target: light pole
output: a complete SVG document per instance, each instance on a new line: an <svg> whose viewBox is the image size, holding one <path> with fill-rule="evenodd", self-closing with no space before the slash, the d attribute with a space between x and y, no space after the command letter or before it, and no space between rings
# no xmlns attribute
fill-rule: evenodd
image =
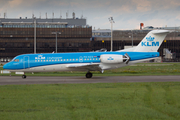
<svg viewBox="0 0 180 120"><path fill-rule="evenodd" d="M34 54L36 54L36 17L34 17Z"/></svg>
<svg viewBox="0 0 180 120"><path fill-rule="evenodd" d="M133 48L133 30L131 30L131 32L132 36L129 36L129 38L132 38L132 46ZM130 33L129 32L129 34L130 34Z"/></svg>
<svg viewBox="0 0 180 120"><path fill-rule="evenodd" d="M132 48L133 46L133 29L132 31Z"/></svg>
<svg viewBox="0 0 180 120"><path fill-rule="evenodd" d="M61 34L61 32L56 32L58 31L50 33L52 34L56 34L56 54L57 52L57 34Z"/></svg>
<svg viewBox="0 0 180 120"><path fill-rule="evenodd" d="M111 18L108 18L111 24L111 53L113 50L113 29L112 31L113 27L113 23L115 23L113 19L113 17L109 17Z"/></svg>

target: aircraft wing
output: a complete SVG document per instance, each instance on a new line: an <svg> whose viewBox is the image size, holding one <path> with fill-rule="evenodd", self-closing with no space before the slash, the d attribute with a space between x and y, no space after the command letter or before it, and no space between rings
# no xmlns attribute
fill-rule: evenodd
<svg viewBox="0 0 180 120"><path fill-rule="evenodd" d="M76 69L74 68L79 69L91 71L102 71L101 66L100 68L99 63L94 63L96 64L90 63L86 63L88 64L72 64L67 66L67 68L70 68L74 69L72 68Z"/></svg>

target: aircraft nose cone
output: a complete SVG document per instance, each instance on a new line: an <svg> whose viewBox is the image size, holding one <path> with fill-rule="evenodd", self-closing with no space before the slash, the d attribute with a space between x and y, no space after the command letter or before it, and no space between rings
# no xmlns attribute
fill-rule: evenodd
<svg viewBox="0 0 180 120"><path fill-rule="evenodd" d="M6 63L3 67L3 69L9 69L10 67L8 63Z"/></svg>

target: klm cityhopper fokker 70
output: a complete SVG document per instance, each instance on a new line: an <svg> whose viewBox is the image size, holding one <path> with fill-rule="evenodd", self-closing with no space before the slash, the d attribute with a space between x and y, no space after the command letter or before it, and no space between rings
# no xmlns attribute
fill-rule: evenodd
<svg viewBox="0 0 180 120"><path fill-rule="evenodd" d="M159 57L159 53L157 51L162 43L164 39L166 36L170 31L166 30L153 30L148 33L138 45L138 46L128 49L121 50L113 52L92 52L70 53L54 53L48 54L50 53L44 54L25 54L17 56L10 62L4 65L3 68L10 71L11 72L42 72L69 71L87 71L86 76L86 78L91 78L93 74L89 71L99 71L103 73L104 71L105 70L118 68L136 63L153 59L157 57ZM25 73L22 77L22 78L26 78L26 77Z"/></svg>

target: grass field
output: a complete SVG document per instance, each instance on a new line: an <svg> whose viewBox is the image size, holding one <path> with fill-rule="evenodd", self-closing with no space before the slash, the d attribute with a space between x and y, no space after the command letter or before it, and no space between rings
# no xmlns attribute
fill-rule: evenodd
<svg viewBox="0 0 180 120"><path fill-rule="evenodd" d="M102 74L99 72L92 72L93 74L93 76L133 76L142 75L140 76L149 75L180 75L180 63L139 63L141 64L136 64L133 66L129 66L116 69L111 70L107 70ZM27 76L83 76L87 73L85 72L73 71L74 72L68 71L70 72L57 72L39 73L33 73L35 74L30 73L26 73ZM4 68L0 67L0 71L1 70ZM7 74L0 74L1 75L9 75ZM14 74L13 74L11 75L16 75Z"/></svg>
<svg viewBox="0 0 180 120"><path fill-rule="evenodd" d="M113 120L180 120L180 82L155 82L151 83L107 83L85 84L62 84L32 85L8 85L0 86L0 120L22 120L31 119L40 120L44 119L49 120ZM180 63L141 63L134 66L129 66L113 70L109 70L102 74L98 72L93 72L95 76L121 76L132 75L130 76L139 75L180 75ZM35 76L84 76L86 72L56 72L52 73L38 73L32 74ZM30 73L26 75L32 75ZM2 66L0 68L2 71Z"/></svg>
<svg viewBox="0 0 180 120"><path fill-rule="evenodd" d="M165 82L163 83L109 83L87 84L70 84L28 85L12 85L0 86L0 120L23 120L27 119L44 120L42 119L51 120L115 120L150 120L154 119L159 120L180 120L180 82Z"/></svg>

